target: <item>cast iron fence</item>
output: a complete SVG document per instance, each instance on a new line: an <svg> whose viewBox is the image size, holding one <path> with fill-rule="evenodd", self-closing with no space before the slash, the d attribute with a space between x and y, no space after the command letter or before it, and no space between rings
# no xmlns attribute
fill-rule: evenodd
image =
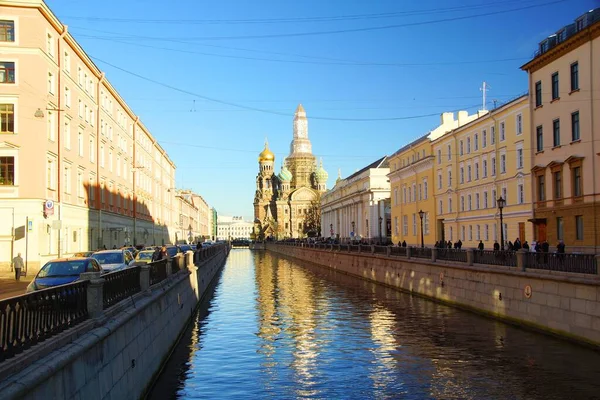
<svg viewBox="0 0 600 400"><path fill-rule="evenodd" d="M374 246L374 253L381 254L387 254L387 250L388 246L381 246L378 245Z"/></svg>
<svg viewBox="0 0 600 400"><path fill-rule="evenodd" d="M395 256L406 256L406 247L390 247L390 255Z"/></svg>
<svg viewBox="0 0 600 400"><path fill-rule="evenodd" d="M431 248L423 247L412 247L411 250L411 257L429 259L433 258L432 257L432 250Z"/></svg>
<svg viewBox="0 0 600 400"><path fill-rule="evenodd" d="M505 251L483 250L474 250L474 263L479 264L506 266L517 267L516 252L512 251Z"/></svg>
<svg viewBox="0 0 600 400"><path fill-rule="evenodd" d="M88 318L87 301L87 287L90 281L81 281L34 292L0 301L0 361L10 358L28 348L80 323Z"/></svg>
<svg viewBox="0 0 600 400"><path fill-rule="evenodd" d="M106 274L101 277L105 280L103 287L103 309L106 309L126 298L131 296L136 293L140 292L140 276L141 266L135 266L119 271Z"/></svg>
<svg viewBox="0 0 600 400"><path fill-rule="evenodd" d="M459 249L449 249L437 249L437 259L440 260L459 262L467 263L467 251Z"/></svg>
<svg viewBox="0 0 600 400"><path fill-rule="evenodd" d="M150 286L159 283L167 278L167 269L168 263L166 259L161 260L157 261L147 264L150 268Z"/></svg>
<svg viewBox="0 0 600 400"><path fill-rule="evenodd" d="M587 254L559 253L529 252L525 256L525 264L527 269L538 269L555 271L590 274L597 274L597 268L595 255Z"/></svg>

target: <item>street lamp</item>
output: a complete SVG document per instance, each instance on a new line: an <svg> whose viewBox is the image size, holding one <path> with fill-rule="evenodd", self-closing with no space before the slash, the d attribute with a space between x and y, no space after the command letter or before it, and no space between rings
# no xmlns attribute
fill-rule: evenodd
<svg viewBox="0 0 600 400"><path fill-rule="evenodd" d="M352 229L352 231L351 234L353 240L356 235L355 232L355 223L353 220L351 223Z"/></svg>
<svg viewBox="0 0 600 400"><path fill-rule="evenodd" d="M423 223L423 219L425 212L421 210L418 213L420 218L421 228L421 248L424 248L424 240Z"/></svg>
<svg viewBox="0 0 600 400"><path fill-rule="evenodd" d="M501 247L500 247L503 252L504 250L504 239L503 218L503 209L506 203L506 201L501 195L497 200L498 206L500 213L500 219Z"/></svg>
<svg viewBox="0 0 600 400"><path fill-rule="evenodd" d="M378 218L379 222L379 243L381 246L382 242L382 224L383 218L381 216Z"/></svg>
<svg viewBox="0 0 600 400"><path fill-rule="evenodd" d="M330 224L330 237L334 238L333 237L334 235L333 224Z"/></svg>

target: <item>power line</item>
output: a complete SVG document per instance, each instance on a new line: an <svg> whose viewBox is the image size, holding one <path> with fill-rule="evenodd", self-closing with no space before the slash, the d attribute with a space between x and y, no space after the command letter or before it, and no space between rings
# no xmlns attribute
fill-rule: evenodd
<svg viewBox="0 0 600 400"><path fill-rule="evenodd" d="M402 11L383 13L362 14L331 16L298 17L280 18L233 19L153 19L131 18L97 17L64 16L65 19L90 21L91 22L131 23L148 24L175 24L179 25L186 24L264 24L287 23L304 23L327 22L369 19L376 19L402 17L416 15L445 13L467 9L468 10L493 7L515 3L521 4L536 1L534 0L515 0L492 3L475 4L444 8Z"/></svg>
<svg viewBox="0 0 600 400"><path fill-rule="evenodd" d="M321 31L286 33L258 35L228 36L189 37L185 39L186 41L207 40L236 40L259 39L275 38L315 36L372 31L385 30L407 27L419 26L472 19L489 16L510 13L529 9L545 7L564 2L569 0L555 0L555 1L503 10L484 13L425 21L369 27L340 29L339 30ZM180 39L182 38L156 37L144 37L139 38L156 41L171 41ZM127 39L127 37L121 37L120 39Z"/></svg>
<svg viewBox="0 0 600 400"><path fill-rule="evenodd" d="M203 95L187 90L176 87L141 75L117 66L108 62L92 56L89 57L92 59L110 66L116 69L138 78L170 89L176 91L203 99L209 101L248 110L264 113L289 117L293 116L288 113L265 109L248 106ZM399 117L377 118L342 118L315 116L311 116L311 119L318 120L341 121L366 122L371 121L394 121L416 119L430 117L439 115L439 113L431 113L429 114L416 115ZM467 108L477 107L479 104L477 104Z"/></svg>

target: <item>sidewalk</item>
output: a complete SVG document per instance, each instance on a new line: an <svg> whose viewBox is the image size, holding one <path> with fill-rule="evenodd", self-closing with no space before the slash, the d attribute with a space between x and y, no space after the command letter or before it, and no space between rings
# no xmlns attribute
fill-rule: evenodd
<svg viewBox="0 0 600 400"><path fill-rule="evenodd" d="M14 276L14 272L0 272L0 300L20 295L25 294L26 288L29 283L30 283L34 276L33 274L29 274L21 277L20 281L16 281Z"/></svg>

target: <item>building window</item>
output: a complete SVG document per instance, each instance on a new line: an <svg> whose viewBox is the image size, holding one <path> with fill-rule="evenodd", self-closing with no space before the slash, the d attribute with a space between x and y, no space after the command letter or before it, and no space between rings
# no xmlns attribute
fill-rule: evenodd
<svg viewBox="0 0 600 400"><path fill-rule="evenodd" d="M77 173L77 179L76 186L77 184L76 190L78 199L79 198L83 198L83 180L82 173L83 172L79 171Z"/></svg>
<svg viewBox="0 0 600 400"><path fill-rule="evenodd" d="M493 189L492 192L492 208L496 208L497 206L497 197L496 195L497 193L495 189Z"/></svg>
<svg viewBox="0 0 600 400"><path fill-rule="evenodd" d="M66 118L65 119L64 126L64 130L63 134L64 142L65 149L69 150L71 147L71 134L70 119Z"/></svg>
<svg viewBox="0 0 600 400"><path fill-rule="evenodd" d="M452 198L449 198L448 201L448 212L451 213L452 213L453 208L452 205Z"/></svg>
<svg viewBox="0 0 600 400"><path fill-rule="evenodd" d="M507 155L504 154L500 155L500 162L501 172L502 174L506 173L506 156Z"/></svg>
<svg viewBox="0 0 600 400"><path fill-rule="evenodd" d="M449 230L449 236L451 242L453 239L453 227L450 227Z"/></svg>
<svg viewBox="0 0 600 400"><path fill-rule="evenodd" d="M55 161L51 159L47 159L47 177L46 175L47 181L47 188L53 190L55 189Z"/></svg>
<svg viewBox="0 0 600 400"><path fill-rule="evenodd" d="M472 209L472 197L470 194L467 196L468 202L468 211L471 211Z"/></svg>
<svg viewBox="0 0 600 400"><path fill-rule="evenodd" d="M52 58L54 55L54 43L52 35L49 32L47 35L47 42L46 44L47 48L47 52Z"/></svg>
<svg viewBox="0 0 600 400"><path fill-rule="evenodd" d="M563 198L562 197L562 175L561 171L556 171L553 173L554 193L554 198L555 200Z"/></svg>
<svg viewBox="0 0 600 400"><path fill-rule="evenodd" d="M491 159L491 168L492 166L491 176L496 176L496 159L497 158L493 157Z"/></svg>
<svg viewBox="0 0 600 400"><path fill-rule="evenodd" d="M481 232L480 225L476 225L476 240L481 240Z"/></svg>
<svg viewBox="0 0 600 400"><path fill-rule="evenodd" d="M486 178L487 176L487 160L484 159L483 162L483 178Z"/></svg>
<svg viewBox="0 0 600 400"><path fill-rule="evenodd" d="M575 141L580 140L580 130L579 117L579 113L578 111L571 114L572 137L572 141Z"/></svg>
<svg viewBox="0 0 600 400"><path fill-rule="evenodd" d="M573 191L573 196L578 197L582 196L583 194L582 186L581 167L577 166L572 169Z"/></svg>
<svg viewBox="0 0 600 400"><path fill-rule="evenodd" d="M537 178L537 187L538 201L545 201L545 175L538 175Z"/></svg>
<svg viewBox="0 0 600 400"><path fill-rule="evenodd" d="M555 147L560 146L560 121L561 120L557 119L553 121L553 146Z"/></svg>
<svg viewBox="0 0 600 400"><path fill-rule="evenodd" d="M464 183L464 169L462 166L460 169L460 182L461 184Z"/></svg>
<svg viewBox="0 0 600 400"><path fill-rule="evenodd" d="M571 76L571 92L579 89L578 65L577 61L575 63L571 64L570 68Z"/></svg>
<svg viewBox="0 0 600 400"><path fill-rule="evenodd" d="M398 204L398 189L396 188L394 188L394 205L397 206Z"/></svg>
<svg viewBox="0 0 600 400"><path fill-rule="evenodd" d="M467 181L470 182L472 177L472 169L470 165L468 165L467 168Z"/></svg>
<svg viewBox="0 0 600 400"><path fill-rule="evenodd" d="M64 167L64 178L63 176L64 184L64 193L69 194L71 193L71 168L69 167Z"/></svg>
<svg viewBox="0 0 600 400"><path fill-rule="evenodd" d="M564 238L564 233L563 218L561 217L557 217L556 219L557 235L557 239L559 240L563 240Z"/></svg>
<svg viewBox="0 0 600 400"><path fill-rule="evenodd" d="M417 236L417 223L416 214L414 213L412 214L413 226L413 235Z"/></svg>
<svg viewBox="0 0 600 400"><path fill-rule="evenodd" d="M521 148L517 148L517 169L522 169L524 165L524 156L523 149Z"/></svg>
<svg viewBox="0 0 600 400"><path fill-rule="evenodd" d="M448 186L451 187L452 185L452 173L449 169L448 174Z"/></svg>
<svg viewBox="0 0 600 400"><path fill-rule="evenodd" d="M487 132L488 131L484 130L482 132L482 148L486 148L487 146Z"/></svg>
<svg viewBox="0 0 600 400"><path fill-rule="evenodd" d="M543 129L541 125L537 127L536 128L536 147L538 152L539 152L543 151L544 147L543 142Z"/></svg>
<svg viewBox="0 0 600 400"><path fill-rule="evenodd" d="M552 94L552 100L556 100L559 99L559 76L558 72L553 73L551 78Z"/></svg>
<svg viewBox="0 0 600 400"><path fill-rule="evenodd" d="M486 210L488 207L488 193L489 192L485 191L483 193L483 205Z"/></svg>
<svg viewBox="0 0 600 400"><path fill-rule="evenodd" d="M448 155L448 160L449 162L452 158L451 147L451 145L448 145L447 147Z"/></svg>
<svg viewBox="0 0 600 400"><path fill-rule="evenodd" d="M474 136L474 151L478 151L479 147L479 137L477 133Z"/></svg>
<svg viewBox="0 0 600 400"><path fill-rule="evenodd" d="M465 230L465 226L462 226L461 229L461 234L463 242L465 240L466 240Z"/></svg>
<svg viewBox="0 0 600 400"><path fill-rule="evenodd" d="M576 236L576 240L583 240L584 238L583 216L582 215L579 215L575 216Z"/></svg>
<svg viewBox="0 0 600 400"><path fill-rule="evenodd" d="M396 217L398 216L394 217L394 229L395 235L397 235L399 234L399 230L398 217Z"/></svg>
<svg viewBox="0 0 600 400"><path fill-rule="evenodd" d="M505 122L501 122L500 125L500 139L499 139L501 142L505 140Z"/></svg>
<svg viewBox="0 0 600 400"><path fill-rule="evenodd" d="M78 154L79 156L83 157L83 133L80 129L78 132Z"/></svg>
<svg viewBox="0 0 600 400"><path fill-rule="evenodd" d="M0 62L0 83L15 83L15 63L13 62Z"/></svg>
<svg viewBox="0 0 600 400"><path fill-rule="evenodd" d="M429 182L425 181L423 183L424 196L424 200L427 200L428 198L428 183Z"/></svg>
<svg viewBox="0 0 600 400"><path fill-rule="evenodd" d="M52 112L48 112L47 123L47 136L48 140L53 141L55 140L55 131L54 127L55 121L54 113Z"/></svg>
<svg viewBox="0 0 600 400"><path fill-rule="evenodd" d="M461 140L459 144L459 155L462 156L463 156L464 152L463 154L463 141Z"/></svg>
<svg viewBox="0 0 600 400"><path fill-rule="evenodd" d="M65 106L69 108L71 107L71 90L67 87L66 86L64 91L65 101Z"/></svg>
<svg viewBox="0 0 600 400"><path fill-rule="evenodd" d="M473 230L472 225L469 225L469 240L472 241L473 239Z"/></svg>
<svg viewBox="0 0 600 400"><path fill-rule="evenodd" d="M440 211L438 211L440 215L443 214L443 201L441 200L439 200L439 204L438 209Z"/></svg>
<svg viewBox="0 0 600 400"><path fill-rule="evenodd" d="M440 172L438 175L438 189L442 189L442 175Z"/></svg>
<svg viewBox="0 0 600 400"><path fill-rule="evenodd" d="M14 157L0 157L0 186L14 186L15 170L15 166Z"/></svg>
<svg viewBox="0 0 600 400"><path fill-rule="evenodd" d="M474 165L475 176L475 180L478 180L479 178L479 164L476 162Z"/></svg>
<svg viewBox="0 0 600 400"><path fill-rule="evenodd" d="M437 163L440 164L441 164L441 150L438 150L437 153Z"/></svg>
<svg viewBox="0 0 600 400"><path fill-rule="evenodd" d="M65 51L64 54L64 69L66 72L70 72L70 55L69 53Z"/></svg>
<svg viewBox="0 0 600 400"><path fill-rule="evenodd" d="M487 224L485 224L484 229L484 240L487 241L489 240L489 225Z"/></svg>
<svg viewBox="0 0 600 400"><path fill-rule="evenodd" d="M465 211L465 201L464 196L461 196L461 211Z"/></svg>
<svg viewBox="0 0 600 400"><path fill-rule="evenodd" d="M8 20L0 20L0 42L14 42L15 40L15 25L14 21Z"/></svg>
<svg viewBox="0 0 600 400"><path fill-rule="evenodd" d="M518 114L516 117L516 133L517 135L521 135L523 132L523 121L522 114Z"/></svg>
<svg viewBox="0 0 600 400"><path fill-rule="evenodd" d="M50 72L48 72L48 82L47 80L48 88L48 93L53 94L54 94L55 90L55 79L54 74L53 74Z"/></svg>
<svg viewBox="0 0 600 400"><path fill-rule="evenodd" d="M94 142L94 138L91 137L89 140L89 157L91 162L94 163L95 163L95 154L94 147L95 149Z"/></svg>
<svg viewBox="0 0 600 400"><path fill-rule="evenodd" d="M507 188L502 188L502 196L505 201L505 205L508 205L508 201Z"/></svg>
<svg viewBox="0 0 600 400"><path fill-rule="evenodd" d="M477 193L475 195L475 208L476 210L480 209L480 195L481 194Z"/></svg>
<svg viewBox="0 0 600 400"><path fill-rule="evenodd" d="M542 106L542 85L541 81L537 81L535 85L535 106L538 107Z"/></svg>
<svg viewBox="0 0 600 400"><path fill-rule="evenodd" d="M471 140L469 136L467 139L467 154L470 154L471 152Z"/></svg>
<svg viewBox="0 0 600 400"><path fill-rule="evenodd" d="M408 235L408 217L409 216L405 215L403 217L403 235Z"/></svg>
<svg viewBox="0 0 600 400"><path fill-rule="evenodd" d="M14 109L14 104L0 104L0 133L14 133L14 124L15 120Z"/></svg>
<svg viewBox="0 0 600 400"><path fill-rule="evenodd" d="M81 67L78 67L78 84L81 88L83 85L83 72Z"/></svg>
<svg viewBox="0 0 600 400"><path fill-rule="evenodd" d="M492 126L490 129L490 141L491 145L494 145L495 143L495 126Z"/></svg>
<svg viewBox="0 0 600 400"><path fill-rule="evenodd" d="M424 235L429 235L429 213L425 213L423 220L423 225Z"/></svg>
<svg viewBox="0 0 600 400"><path fill-rule="evenodd" d="M525 202L524 195L524 186L523 184L519 184L517 188L518 190L517 189L518 204L522 204Z"/></svg>

